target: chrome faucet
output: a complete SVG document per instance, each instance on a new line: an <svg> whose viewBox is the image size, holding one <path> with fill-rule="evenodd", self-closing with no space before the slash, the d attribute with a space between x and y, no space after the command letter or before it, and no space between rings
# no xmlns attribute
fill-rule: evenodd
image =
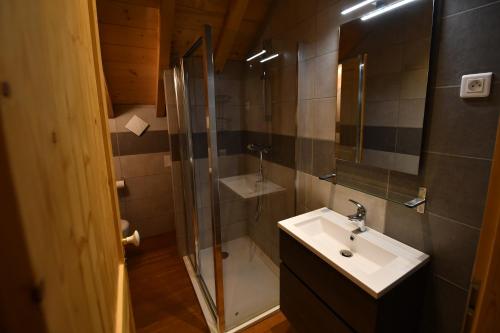
<svg viewBox="0 0 500 333"><path fill-rule="evenodd" d="M258 177L257 182L262 182L264 181L263 168L263 154L268 154L272 148L269 146L253 144L247 144L247 149L252 152L256 152L259 153L259 166Z"/></svg>
<svg viewBox="0 0 500 333"><path fill-rule="evenodd" d="M358 228L359 232L363 232L367 231L367 229L365 225L366 215L367 212L364 206L358 202L351 199L348 200L357 206L357 212L354 214L347 216L349 220L355 222L358 226Z"/></svg>

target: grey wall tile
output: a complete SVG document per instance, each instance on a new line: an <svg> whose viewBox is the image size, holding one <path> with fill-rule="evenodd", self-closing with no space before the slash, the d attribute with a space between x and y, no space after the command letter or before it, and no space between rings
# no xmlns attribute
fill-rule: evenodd
<svg viewBox="0 0 500 333"><path fill-rule="evenodd" d="M363 144L364 148L369 149L386 151L393 152L396 150L396 136L397 128L393 127L366 126L365 126L363 130Z"/></svg>
<svg viewBox="0 0 500 333"><path fill-rule="evenodd" d="M165 152L169 151L169 137L167 131L152 131L148 130L140 136L137 136L130 132L116 133L119 149L119 155L145 154L150 153Z"/></svg>
<svg viewBox="0 0 500 333"><path fill-rule="evenodd" d="M296 29L296 36L298 43L298 60L303 61L311 58L312 57L316 56L316 38L317 40L316 31L316 16L313 16L300 23ZM300 3L307 4L310 2L298 1Z"/></svg>
<svg viewBox="0 0 500 333"><path fill-rule="evenodd" d="M397 130L396 141L397 139L396 149L395 151L402 154L414 155L419 156L421 152L422 132L422 128L414 128L399 127Z"/></svg>
<svg viewBox="0 0 500 333"><path fill-rule="evenodd" d="M375 167L393 170L395 167L394 162L396 153L379 150L363 149L362 154L362 164L369 165Z"/></svg>
<svg viewBox="0 0 500 333"><path fill-rule="evenodd" d="M390 73L370 77L366 84L366 102L379 101L391 101L398 100L399 98L401 86L401 75L398 73Z"/></svg>
<svg viewBox="0 0 500 333"><path fill-rule="evenodd" d="M401 74L401 82L400 99L412 99L425 98L427 90L428 69L418 69L416 70L406 71Z"/></svg>
<svg viewBox="0 0 500 333"><path fill-rule="evenodd" d="M387 235L421 251L426 252L430 252L432 249L432 239L429 237L430 233L430 227L427 221L427 215L423 215L418 213L414 210L393 202L388 202L386 211L385 232Z"/></svg>
<svg viewBox="0 0 500 333"><path fill-rule="evenodd" d="M314 57L310 59L299 62L298 69L298 99L310 99L314 97L315 78L316 68L316 62Z"/></svg>
<svg viewBox="0 0 500 333"><path fill-rule="evenodd" d="M490 162L486 160L456 157L433 154L424 154L423 166L424 170L423 181L428 190L427 210L436 214L453 219L460 222L479 228L481 226L484 206L487 190L490 166Z"/></svg>
<svg viewBox="0 0 500 333"><path fill-rule="evenodd" d="M154 153L150 154L125 155L120 157L122 171L123 177L127 178L145 176L158 174L167 173L170 166L170 155L166 153Z"/></svg>
<svg viewBox="0 0 500 333"><path fill-rule="evenodd" d="M434 274L437 274L467 290L470 281L470 277L475 257L475 253L479 234L478 230L465 225L448 220L432 214L419 214L415 210L407 208L399 204L392 203L388 203L386 214L385 234L418 249L430 255Z"/></svg>
<svg viewBox="0 0 500 333"><path fill-rule="evenodd" d="M411 174L394 171L391 170L389 175L388 188L388 199L400 202L405 202L414 198L418 196L418 188L420 184L420 179L418 175L413 175Z"/></svg>
<svg viewBox="0 0 500 333"><path fill-rule="evenodd" d="M470 99L464 100L459 97L459 88L444 88L440 89L434 89L431 104L432 111L428 113L425 145L425 149L435 152L464 155L486 158L491 158L494 146L499 116L500 94L500 89L493 89L492 94L489 98Z"/></svg>
<svg viewBox="0 0 500 333"><path fill-rule="evenodd" d="M456 14L464 11L472 9L489 4L494 3L499 1L497 0L448 0L443 2L443 6L442 15L445 16Z"/></svg>
<svg viewBox="0 0 500 333"><path fill-rule="evenodd" d="M337 62L338 52L332 52L316 57L315 60L315 66L314 70L316 71L314 77L314 97L316 98L335 97L337 92Z"/></svg>
<svg viewBox="0 0 500 333"><path fill-rule="evenodd" d="M394 158L393 156L394 161L393 170L390 172L394 171L406 173L412 175L417 175L419 168L420 158L418 155L414 155L399 153L394 153Z"/></svg>
<svg viewBox="0 0 500 333"><path fill-rule="evenodd" d="M428 214L429 232L429 236L432 240L432 250L430 254L434 257L432 264L434 273L441 276L465 289L468 288L473 265L475 260L476 248L479 236L479 230L448 220L432 214Z"/></svg>
<svg viewBox="0 0 500 333"><path fill-rule="evenodd" d="M137 229L139 232L142 238L145 238L157 235L174 230L175 228L174 216L174 212L170 211L167 215L153 217L139 220L131 224L132 229Z"/></svg>
<svg viewBox="0 0 500 333"><path fill-rule="evenodd" d="M167 117L156 117L156 107L153 105L115 105L114 110L117 115L118 115L115 119L115 128L116 132L129 132L129 130L125 128L126 123L135 115L139 117L149 124L148 130L153 131L167 130L168 128Z"/></svg>
<svg viewBox="0 0 500 333"><path fill-rule="evenodd" d="M351 162L340 161L336 161L337 171L337 179L338 183L358 190L363 192L377 196L385 197L387 193L387 186L389 170L368 166L361 164L355 164Z"/></svg>
<svg viewBox="0 0 500 333"><path fill-rule="evenodd" d="M425 108L425 99L410 99L406 100L399 100L399 109L397 121L397 126L400 127L421 128L423 127Z"/></svg>
<svg viewBox="0 0 500 333"><path fill-rule="evenodd" d="M395 127L398 125L398 111L399 105L398 101L383 101L381 102L368 102L366 105L364 124L366 126L372 126Z"/></svg>
<svg viewBox="0 0 500 333"><path fill-rule="evenodd" d="M296 155L296 166L297 170L299 170L309 174L313 173L312 169L313 155L313 139L307 138L299 137L297 138Z"/></svg>
<svg viewBox="0 0 500 333"><path fill-rule="evenodd" d="M116 156L113 156L113 164L115 175L115 179L118 180L122 179L123 176L120 161L120 157Z"/></svg>
<svg viewBox="0 0 500 333"><path fill-rule="evenodd" d="M336 51L338 46L339 35L339 31L338 24L336 19L339 15L338 8L333 7L329 7L324 10L319 12L317 16L317 36L316 49L317 55L322 55L331 52Z"/></svg>
<svg viewBox="0 0 500 333"><path fill-rule="evenodd" d="M407 70L414 69L423 69L425 68L428 72L429 66L429 58L431 42L430 43L430 38L425 38L418 40L413 40L403 45L403 69Z"/></svg>
<svg viewBox="0 0 500 333"><path fill-rule="evenodd" d="M239 238L245 236L247 233L247 222L245 221L239 221L239 222L231 224L222 228L221 232L222 234L222 241L225 242Z"/></svg>
<svg viewBox="0 0 500 333"><path fill-rule="evenodd" d="M126 179L126 192L123 199L134 199L148 197L163 196L168 195L171 190L171 176L169 172L164 174L152 175L148 176L129 178Z"/></svg>
<svg viewBox="0 0 500 333"><path fill-rule="evenodd" d="M113 156L119 156L118 138L116 133L111 133L111 140L112 152Z"/></svg>
<svg viewBox="0 0 500 333"><path fill-rule="evenodd" d="M451 85L459 85L461 76L465 74L487 72L487 71L500 72L500 63L498 60L498 54L500 54L500 43L493 42L500 33L500 2L495 2L493 5L443 19L441 29L439 36L439 47L436 70L436 86Z"/></svg>
<svg viewBox="0 0 500 333"><path fill-rule="evenodd" d="M331 173L335 171L335 145L333 141L321 140L314 140L312 145L313 155L312 170L314 176L319 176Z"/></svg>
<svg viewBox="0 0 500 333"><path fill-rule="evenodd" d="M422 333L438 332L441 333L456 333L461 332L462 324L464 316L467 296L467 292L435 276L430 282L427 289L423 321L420 331Z"/></svg>

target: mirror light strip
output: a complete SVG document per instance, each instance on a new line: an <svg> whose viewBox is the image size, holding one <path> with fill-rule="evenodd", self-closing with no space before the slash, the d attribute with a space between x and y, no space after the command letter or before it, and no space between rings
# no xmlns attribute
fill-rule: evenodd
<svg viewBox="0 0 500 333"><path fill-rule="evenodd" d="M266 50L263 50L254 55L246 59L247 63L248 62L252 60L265 53L266 53Z"/></svg>
<svg viewBox="0 0 500 333"><path fill-rule="evenodd" d="M361 16L361 20L365 21L374 17L378 16L387 12L395 9L415 1L417 0L402 0L383 7L379 9L373 11L369 13L362 17Z"/></svg>
<svg viewBox="0 0 500 333"><path fill-rule="evenodd" d="M367 0L346 9L341 12L342 15L345 15L354 11L365 6L374 2L376 1L374 0Z"/></svg>
<svg viewBox="0 0 500 333"><path fill-rule="evenodd" d="M277 54L274 54L268 57L261 60L260 59L260 63L263 63L274 58L278 57L279 55L279 53L275 53Z"/></svg>

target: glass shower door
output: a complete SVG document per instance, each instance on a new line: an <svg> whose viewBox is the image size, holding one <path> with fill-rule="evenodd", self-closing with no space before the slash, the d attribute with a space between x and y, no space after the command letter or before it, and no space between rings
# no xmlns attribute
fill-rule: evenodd
<svg viewBox="0 0 500 333"><path fill-rule="evenodd" d="M206 27L204 36L196 41L183 57L180 66L175 70L178 107L179 125L182 132L181 145L183 176L185 194L186 222L186 240L190 258L208 302L217 321L220 332L224 331L224 309L222 271L222 262L220 228L217 151L217 142L213 62L213 53L211 45L211 33L210 28Z"/></svg>

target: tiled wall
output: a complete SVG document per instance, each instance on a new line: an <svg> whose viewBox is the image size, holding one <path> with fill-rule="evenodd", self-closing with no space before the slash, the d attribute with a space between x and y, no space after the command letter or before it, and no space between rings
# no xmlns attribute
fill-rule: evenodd
<svg viewBox="0 0 500 333"><path fill-rule="evenodd" d="M250 237L275 263L279 264L279 248L277 222L295 215L295 147L297 127L296 122L297 82L297 46L286 32L280 29L274 29L274 20L269 20L260 39L255 47L255 51L259 51L263 48L267 49L269 53L276 52L281 53L279 57L260 65L258 59L245 66L244 94L245 106L243 114L243 121L244 130L242 138L242 147L246 155L245 166L247 174L259 172L259 155L248 151L245 147L249 144L258 144L270 146L270 152L264 155L263 170L265 179L284 187L284 191L266 195L260 198L261 213L255 218L258 207L257 199L250 200L247 204L248 214L248 233ZM273 9L273 16L278 13L279 7Z"/></svg>
<svg viewBox="0 0 500 333"><path fill-rule="evenodd" d="M346 200L351 198L364 204L368 209L367 224L392 237L428 253L432 256L432 275L427 293L422 332L460 332L465 306L471 270L480 229L500 106L499 86L496 80L490 98L474 100L459 99L459 81L462 74L489 71L500 73L500 45L494 41L500 33L500 1L482 0L442 0L442 7L430 75L432 85L425 117L422 161L418 178L385 170L334 163L334 148L330 142L334 140L335 122L338 26L354 17L341 17L340 11L356 2L352 0L277 0L261 40L272 39L272 44L281 54L279 60L267 66L271 79L274 99L265 103L274 103L272 116L267 118L263 104L257 101L261 87L259 75L247 76L248 89L246 96L253 104L244 103L242 114L242 143L247 139L254 141L260 138L270 139L264 133L270 133L275 157L267 156L264 167L271 180L293 191L288 193L283 206L295 198L295 214L326 206L344 214L353 213L354 207ZM422 185L428 188L428 201L425 214L421 215L398 204L342 186L320 181L316 176L333 171L335 167L365 191L381 195L402 193L407 189ZM262 247L272 252L277 222L282 216L271 216L275 206L269 200L265 206L267 216L255 229L249 228L249 234ZM278 156L286 156L287 137L295 137L295 166ZM257 158L245 152L243 143L244 173L257 171Z"/></svg>
<svg viewBox="0 0 500 333"><path fill-rule="evenodd" d="M442 14L439 19L440 27L435 38L437 48L432 56L434 61L431 71L432 88L424 126L424 145L419 177L408 177L403 174L389 173L375 169L361 170L349 164L347 174L370 190L381 190L381 195L387 192L387 180L390 175L389 189L397 187L400 191L411 186L423 185L428 188L428 202L425 214L421 215L400 205L340 186L331 185L316 179L315 163L331 156L328 150L321 151L320 139L324 139L323 133L334 133L334 103L324 110L318 105L335 96L336 55L338 26L346 19L339 12L356 1L316 1L280 1L282 15L272 17L277 26L283 26L292 34L299 29L303 35L299 43L299 79L297 173L297 196L298 212L308 211L325 205L344 214L353 212L353 207L346 202L349 197L366 204L368 211L367 224L393 237L432 255L432 276L427 293L422 332L460 332L466 304L467 291L482 219L492 153L497 128L500 105L499 87L496 80L490 98L474 100L463 100L459 98L460 75L487 71L500 72L500 45L492 42L500 32L500 1L442 0Z"/></svg>
<svg viewBox="0 0 500 333"><path fill-rule="evenodd" d="M157 118L155 106L122 105L115 107L115 112L118 116L109 120L111 135L116 178L125 180L126 187L118 191L120 206L121 218L130 222L131 230L137 229L142 237L154 236L174 229L174 209L172 193L171 161L166 118ZM139 137L126 129L125 125L134 114L149 123L148 129Z"/></svg>

